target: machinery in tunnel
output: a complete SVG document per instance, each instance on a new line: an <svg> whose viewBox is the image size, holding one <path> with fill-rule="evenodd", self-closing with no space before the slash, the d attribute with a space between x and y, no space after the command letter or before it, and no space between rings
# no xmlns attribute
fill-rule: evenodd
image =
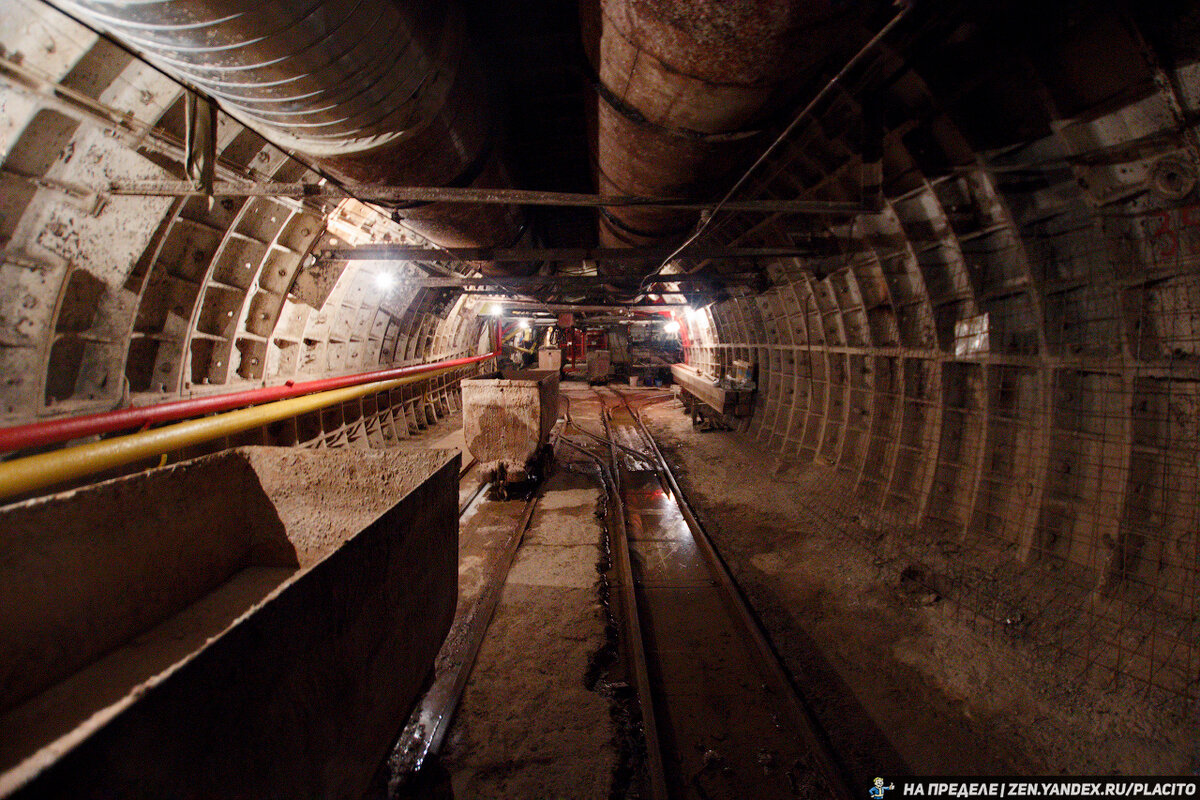
<svg viewBox="0 0 1200 800"><path fill-rule="evenodd" d="M459 796L754 796L760 775L782 796L836 796L891 774L1184 774L1199 771L1200 599L1200 7L1190 0L1033 2L538 0L513 2L0 0L0 552L0 795L399 796L402 769L433 763ZM737 750L748 736L716 689L689 719L732 727L693 746L664 676L682 663L707 665L705 648L758 663L812 757L774 745ZM505 501L475 493L481 471L522 473L550 455L537 479ZM655 642L718 630L737 639L661 660ZM272 767L248 777L248 754L281 729ZM239 707L280 688L236 737ZM547 709L576 707L580 731ZM527 674L554 684L522 696ZM429 736L397 745L414 724ZM421 719L439 696L449 710Z"/></svg>

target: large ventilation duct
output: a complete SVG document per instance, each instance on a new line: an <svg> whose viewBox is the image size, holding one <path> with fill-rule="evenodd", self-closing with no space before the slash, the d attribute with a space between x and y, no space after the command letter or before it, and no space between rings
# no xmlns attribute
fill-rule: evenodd
<svg viewBox="0 0 1200 800"><path fill-rule="evenodd" d="M727 188L732 170L745 164L748 148L761 140L754 132L794 87L789 84L824 53L821 34L815 27L830 16L830 3L813 1L769 2L739 0L717 3L679 3L668 0L600 0L600 9L584 10L585 44L598 77L597 154L598 185L603 194L709 198ZM677 244L697 220L694 212L635 206L604 210L599 233L604 246Z"/></svg>
<svg viewBox="0 0 1200 800"><path fill-rule="evenodd" d="M266 0L209 0L205 2L56 0L57 6L128 44L161 68L214 97L226 112L283 148L309 158L327 172L344 181L373 185L504 186L508 182L493 146L492 125L481 70L467 45L461 11L446 0ZM428 204L399 210L409 226L441 246L509 246L521 233L521 218L517 207Z"/></svg>

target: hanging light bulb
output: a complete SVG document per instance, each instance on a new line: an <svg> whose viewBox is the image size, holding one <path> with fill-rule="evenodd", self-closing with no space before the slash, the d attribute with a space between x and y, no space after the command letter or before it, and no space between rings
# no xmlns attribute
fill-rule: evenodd
<svg viewBox="0 0 1200 800"><path fill-rule="evenodd" d="M396 276L390 272L381 272L376 274L374 279L375 285L378 289L385 292L391 290L396 284Z"/></svg>
<svg viewBox="0 0 1200 800"><path fill-rule="evenodd" d="M664 325L663 329L664 333L671 334L677 334L680 330L680 323L674 320L671 320Z"/></svg>

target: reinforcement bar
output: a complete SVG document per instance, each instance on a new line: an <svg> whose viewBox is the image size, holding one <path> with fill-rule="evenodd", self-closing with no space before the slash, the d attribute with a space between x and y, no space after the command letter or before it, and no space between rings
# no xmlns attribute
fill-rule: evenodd
<svg viewBox="0 0 1200 800"><path fill-rule="evenodd" d="M52 486L222 437L229 436L371 394L386 391L461 367L464 361L474 362L494 357L490 355L423 366L421 370L390 379L312 393L167 426L8 461L0 463L0 500L28 494Z"/></svg>
<svg viewBox="0 0 1200 800"><path fill-rule="evenodd" d="M48 420L0 429L0 452L8 452L87 437L184 419L331 390L413 375L420 375L446 368L469 365L497 357L498 352L483 355L297 383L289 382L281 385L225 394L59 419Z"/></svg>

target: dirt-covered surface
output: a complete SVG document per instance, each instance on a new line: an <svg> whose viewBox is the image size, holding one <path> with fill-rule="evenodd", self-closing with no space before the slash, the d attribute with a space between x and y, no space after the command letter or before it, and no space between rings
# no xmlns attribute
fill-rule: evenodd
<svg viewBox="0 0 1200 800"><path fill-rule="evenodd" d="M21 532L38 546L27 549L32 570L10 554L0 559L0 582L21 590L21 575L43 595L22 590L0 606L0 662L9 651L35 694L14 708L9 697L0 697L0 729L20 734L0 736L0 772L35 753L24 766L0 776L0 787L13 787L53 761L62 775L69 742L88 741L77 752L126 753L125 764L135 763L146 729L170 733L181 747L163 755L166 763L188 751L234 707L256 720L280 710L265 694L229 688L240 700L206 705L192 729L176 731L162 722L164 692L190 707L193 686L213 680L228 658L255 674L254 659L308 642L312 660L274 659L298 706L321 708L331 682L306 684L314 675L327 677L360 672L369 687L384 673L390 690L372 693L367 703L352 681L336 694L340 710L370 707L369 713L353 715L366 753L387 737L392 716L416 695L424 675L422 650L434 649L453 600L453 515L434 521L458 475L449 465L458 455L446 450L305 449L255 446L239 448L7 508L0 525L10 541ZM296 574L333 552L441 470L424 507L416 497L400 510L412 518L420 536L365 535L314 574ZM344 597L322 591L322 581L352 584L363 597L383 599L381 570L363 568L382 566L402 587L389 593L387 614L361 614L383 608L354 594ZM130 772L106 774L100 794L118 796ZM283 752L298 743L296 730L271 730L270 739ZM336 749L334 740L314 733L313 759ZM327 775L356 784L355 768L338 764ZM353 618L335 638L322 624L340 617ZM286 583L280 602L255 608L265 597ZM25 654L31 642L52 671ZM152 682L159 701L138 700ZM335 653L336 667L330 669L319 653ZM265 624L279 641L254 633ZM25 630L43 631L44 646ZM308 605L322 607L314 618Z"/></svg>
<svg viewBox="0 0 1200 800"><path fill-rule="evenodd" d="M649 407L644 415L719 549L809 701L856 784L868 787L876 774L1190 773L1200 768L1195 722L1149 703L1132 691L1102 690L1042 659L1027 634L997 635L992 623L929 590L903 558L886 556L887 529L874 532L882 545L874 550L846 538L845 527L856 519L851 487L830 467L782 465L749 436L730 432L698 432L676 402Z"/></svg>
<svg viewBox="0 0 1200 800"><path fill-rule="evenodd" d="M588 687L588 665L605 644L605 620L597 589L602 527L595 516L599 492L593 479L560 469L550 476L510 573L442 753L441 763L449 774L454 798L607 798L617 759L616 736L608 699Z"/></svg>
<svg viewBox="0 0 1200 800"><path fill-rule="evenodd" d="M283 524L301 566L309 566L376 519L453 457L453 451L438 449L403 449L359 450L348 448L311 450L263 447L250 447L239 450L250 463Z"/></svg>

